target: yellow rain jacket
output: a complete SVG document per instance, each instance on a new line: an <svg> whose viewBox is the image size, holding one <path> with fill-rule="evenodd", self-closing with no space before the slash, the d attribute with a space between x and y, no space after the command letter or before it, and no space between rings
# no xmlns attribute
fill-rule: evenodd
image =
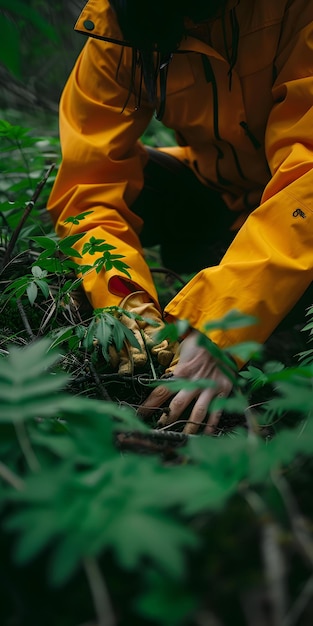
<svg viewBox="0 0 313 626"><path fill-rule="evenodd" d="M190 166L202 182L220 191L229 208L237 212L239 232L219 265L201 270L166 307L168 318L188 319L191 325L201 331L207 321L221 317L232 308L256 316L260 322L250 327L210 335L221 347L247 340L264 341L301 296L313 279L313 4L310 0L229 0L224 18L217 18L201 26L187 25L189 30L166 69L166 99L160 88L158 106L164 108L162 123L176 131L179 146L169 151ZM148 292L155 301L157 294L138 239L142 222L129 208L143 187L143 169L148 157L140 139L155 111L147 98L138 67L130 91L132 51L122 40L122 35L107 0L89 0L77 21L76 30L89 36L63 92L60 108L60 128L63 158L48 205L59 236L88 231L78 245L78 249L93 236L114 245L129 266L133 285ZM118 271L90 272L84 279L85 290L94 308L118 304L125 295L119 285ZM93 210L78 226L63 223L66 217ZM184 220L192 219L192 205L189 215L182 216ZM85 257L82 262L94 261L96 257ZM214 206L208 206L206 210L214 212Z"/></svg>

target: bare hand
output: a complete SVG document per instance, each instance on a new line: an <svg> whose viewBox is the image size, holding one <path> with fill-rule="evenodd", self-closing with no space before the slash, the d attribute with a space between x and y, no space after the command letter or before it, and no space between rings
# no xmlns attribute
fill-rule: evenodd
<svg viewBox="0 0 313 626"><path fill-rule="evenodd" d="M208 415L208 408L214 397L228 397L233 385L229 377L221 371L216 361L206 349L198 345L199 333L195 330L182 341L179 360L173 369L174 378L183 378L193 381L204 379L213 381L214 386L203 389L189 390L179 390L171 401L167 410L162 415L158 423L159 426L165 426L176 422L192 401L196 400L187 423L183 433L192 434L196 433L201 425L207 420L204 433L208 434L213 432L219 421L222 411L211 411ZM144 416L155 411L156 407L160 407L175 393L162 385L154 389L139 409L139 415Z"/></svg>

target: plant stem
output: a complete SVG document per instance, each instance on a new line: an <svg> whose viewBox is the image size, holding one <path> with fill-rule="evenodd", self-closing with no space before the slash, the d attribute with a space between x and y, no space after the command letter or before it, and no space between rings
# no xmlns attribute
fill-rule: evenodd
<svg viewBox="0 0 313 626"><path fill-rule="evenodd" d="M90 361L88 361L88 367L99 389L104 400L109 401L107 402L112 402L112 400L104 386L103 386L96 369L93 364L90 359Z"/></svg>
<svg viewBox="0 0 313 626"><path fill-rule="evenodd" d="M32 210L51 173L55 166L53 163L49 168L42 180L39 181L30 201L28 203L22 216L20 221L14 231L10 240L2 261L2 269L4 269L7 264L10 260L13 251L16 243L20 234L22 228L24 224Z"/></svg>
<svg viewBox="0 0 313 626"><path fill-rule="evenodd" d="M98 621L97 626L116 626L117 623L115 617L108 592L105 582L96 559L92 557L86 557L83 562L83 564L90 588L93 599Z"/></svg>
<svg viewBox="0 0 313 626"><path fill-rule="evenodd" d="M28 465L32 472L36 472L40 469L40 465L31 445L26 428L24 422L16 422L14 425L18 441L22 451L24 455Z"/></svg>
<svg viewBox="0 0 313 626"><path fill-rule="evenodd" d="M312 598L313 594L313 576L310 576L301 592L288 613L285 617L282 622L282 626L295 626L299 623L299 619L301 615L304 611L307 605Z"/></svg>
<svg viewBox="0 0 313 626"><path fill-rule="evenodd" d="M23 490L24 485L23 481L10 470L5 464L0 461L0 477L7 483L14 488L19 491Z"/></svg>
<svg viewBox="0 0 313 626"><path fill-rule="evenodd" d="M35 336L29 323L27 316L20 298L17 298L17 307L19 311L24 327L27 332L27 333L31 340L35 340Z"/></svg>

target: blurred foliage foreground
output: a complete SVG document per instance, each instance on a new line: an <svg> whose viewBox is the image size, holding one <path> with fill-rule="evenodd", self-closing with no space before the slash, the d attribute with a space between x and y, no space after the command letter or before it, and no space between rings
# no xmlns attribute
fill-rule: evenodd
<svg viewBox="0 0 313 626"><path fill-rule="evenodd" d="M157 414L146 424L137 417L136 408L162 374L152 362L145 372L132 377L118 377L108 366L109 345L121 346L124 338L119 308L94 311L82 299L74 246L78 236L57 240L45 209L59 155L59 144L54 138L33 136L27 129L2 120L0 124L1 159L0 204L0 480L1 557L0 562L0 620L1 626L263 626L312 625L313 613L312 457L313 441L312 351L308 344L313 329L312 312L309 308L305 334L296 329L296 342L286 360L286 343L278 343L278 357L251 344L235 347L249 362L238 378L231 397L214 401L224 415L215 436L184 436L179 427L171 431L156 429ZM162 301L173 296L185 280L159 267L156 249L148 254ZM115 265L127 273L127 265L105 242L89 241L89 248L103 252L96 264L83 266L83 272L98 271ZM227 328L250 321L232 311L223 319L210 324ZM171 326L166 331L173 336L181 329ZM227 357L221 350L217 355L222 365ZM177 380L176 389L191 383ZM85 213L70 219L84 221ZM207 350L215 349L207 340Z"/></svg>

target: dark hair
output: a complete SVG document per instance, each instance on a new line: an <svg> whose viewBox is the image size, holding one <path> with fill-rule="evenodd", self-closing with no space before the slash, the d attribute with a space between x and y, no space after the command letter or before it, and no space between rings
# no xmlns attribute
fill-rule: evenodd
<svg viewBox="0 0 313 626"><path fill-rule="evenodd" d="M156 49L165 54L173 51L179 44L184 34L184 18L188 17L197 22L207 19L215 15L219 9L225 5L226 0L109 0L116 14L118 22L126 42L139 50L152 50Z"/></svg>
<svg viewBox="0 0 313 626"><path fill-rule="evenodd" d="M139 59L148 95L152 102L155 98L157 78L159 74L163 80L163 90L165 90L166 80L167 65L172 53L178 46L183 38L185 30L184 24L185 18L189 17L195 22L200 22L212 17L225 5L227 0L109 0L110 4L115 12L125 43L133 47L133 70ZM160 71L161 67L166 67L162 77ZM154 52L158 52L156 65Z"/></svg>

